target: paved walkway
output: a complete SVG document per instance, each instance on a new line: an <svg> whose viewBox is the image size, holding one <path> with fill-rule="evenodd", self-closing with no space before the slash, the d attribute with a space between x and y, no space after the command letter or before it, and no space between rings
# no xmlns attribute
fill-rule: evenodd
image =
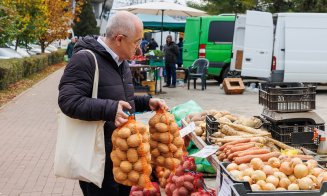
<svg viewBox="0 0 327 196"><path fill-rule="evenodd" d="M17 195L25 196L30 195L82 195L81 191L77 182L55 177L53 171L54 152L56 139L57 125L56 117L57 103L57 96L58 92L57 88L63 69L61 69L23 93L11 102L0 109L0 196L8 195L12 196Z"/></svg>

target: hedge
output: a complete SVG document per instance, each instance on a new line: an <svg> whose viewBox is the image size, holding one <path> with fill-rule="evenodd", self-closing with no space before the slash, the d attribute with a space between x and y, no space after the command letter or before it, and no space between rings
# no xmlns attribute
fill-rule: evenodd
<svg viewBox="0 0 327 196"><path fill-rule="evenodd" d="M37 55L25 58L17 59L1 59L0 62L0 90L5 89L11 84L21 79L30 75L38 72L42 70L48 66L62 62L63 62L65 53L65 49L60 49L57 51L53 52L49 54L45 54Z"/></svg>

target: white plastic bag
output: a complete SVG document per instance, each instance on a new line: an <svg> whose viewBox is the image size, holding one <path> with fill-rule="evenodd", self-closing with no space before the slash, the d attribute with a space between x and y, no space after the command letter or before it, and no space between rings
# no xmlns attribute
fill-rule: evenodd
<svg viewBox="0 0 327 196"><path fill-rule="evenodd" d="M89 182L91 182L101 188L104 176L105 160L105 156L104 131L103 129L104 121L85 121L71 118L59 111L58 118L58 132L55 157L54 168L55 174L57 177L61 177ZM97 61L95 55L89 50L85 50L92 54L95 60L96 68L93 86L92 98L97 98L99 74Z"/></svg>

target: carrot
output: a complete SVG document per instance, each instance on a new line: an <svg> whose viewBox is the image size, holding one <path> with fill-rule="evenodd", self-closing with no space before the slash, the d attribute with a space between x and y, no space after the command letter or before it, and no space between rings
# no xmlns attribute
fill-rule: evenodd
<svg viewBox="0 0 327 196"><path fill-rule="evenodd" d="M248 155L241 157L239 157L235 158L234 162L237 164L245 163L249 163L253 158L259 158L263 161L267 161L272 157L277 157L281 154L278 152L271 152L271 153L252 155Z"/></svg>
<svg viewBox="0 0 327 196"><path fill-rule="evenodd" d="M241 146L232 147L230 150L232 152L243 151L256 146L254 145L256 144L250 144L252 143L248 144L245 144Z"/></svg>
<svg viewBox="0 0 327 196"><path fill-rule="evenodd" d="M250 142L250 139L248 138L244 139L242 139L230 142L227 143L220 147L219 150L223 150L226 146L231 145L238 144L239 143L243 143Z"/></svg>
<svg viewBox="0 0 327 196"><path fill-rule="evenodd" d="M257 150L247 151L239 152L238 156L241 157L248 155L252 155L263 154L270 153L270 150L266 149L259 149Z"/></svg>
<svg viewBox="0 0 327 196"><path fill-rule="evenodd" d="M232 160L234 157L238 157L240 153L247 152L247 151L251 151L261 149L257 147L253 147L248 149L247 150L234 152L229 155L228 158L228 159Z"/></svg>

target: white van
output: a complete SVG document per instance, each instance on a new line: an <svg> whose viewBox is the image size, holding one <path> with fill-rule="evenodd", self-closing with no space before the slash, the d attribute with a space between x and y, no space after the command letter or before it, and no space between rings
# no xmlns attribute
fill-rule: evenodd
<svg viewBox="0 0 327 196"><path fill-rule="evenodd" d="M280 13L272 15L271 13L255 11L247 11L246 15L237 16L235 27L233 45L233 57L231 63L231 70L240 72L242 77L254 77L264 79L273 82L294 82L317 83L327 83L327 14L317 13Z"/></svg>

